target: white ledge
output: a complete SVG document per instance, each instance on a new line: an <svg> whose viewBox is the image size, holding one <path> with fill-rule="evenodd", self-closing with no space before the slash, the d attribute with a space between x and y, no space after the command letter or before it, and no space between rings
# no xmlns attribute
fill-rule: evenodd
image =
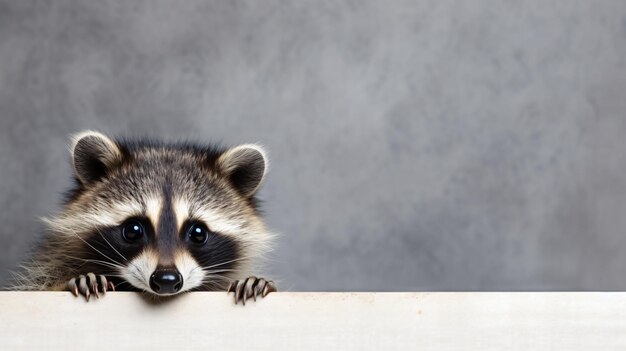
<svg viewBox="0 0 626 351"><path fill-rule="evenodd" d="M272 293L267 298L241 306L233 303L232 296L224 293L190 293L160 304L149 303L137 293L112 292L100 299L88 302L64 292L0 292L0 350L38 349L79 350L176 350L319 350L334 349L371 350L415 349L426 350L626 350L626 293L587 292L573 293L550 292L546 293Z"/></svg>

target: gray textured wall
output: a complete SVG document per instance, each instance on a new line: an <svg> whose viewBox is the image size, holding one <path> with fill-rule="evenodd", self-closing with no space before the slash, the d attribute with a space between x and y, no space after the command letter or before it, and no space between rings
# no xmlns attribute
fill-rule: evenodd
<svg viewBox="0 0 626 351"><path fill-rule="evenodd" d="M537 289L626 289L626 2L622 1L294 1L0 1L0 6L0 222L0 281L8 277L6 270L22 257L40 226L35 218L54 211L60 193L68 186L70 171L66 149L67 135L88 127L116 134L219 140L232 144L251 141L265 143L272 155L272 171L262 193L269 224L281 234L269 269L292 290Z"/></svg>

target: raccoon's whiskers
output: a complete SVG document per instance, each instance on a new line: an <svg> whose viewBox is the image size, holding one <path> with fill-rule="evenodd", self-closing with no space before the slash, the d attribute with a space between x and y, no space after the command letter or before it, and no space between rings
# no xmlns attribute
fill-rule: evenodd
<svg viewBox="0 0 626 351"><path fill-rule="evenodd" d="M136 288L136 287L132 285L132 284L125 280L123 280L116 284L114 283L115 290L121 290L117 287L124 284L125 284L131 287L132 288ZM122 278L124 277L119 277Z"/></svg>
<svg viewBox="0 0 626 351"><path fill-rule="evenodd" d="M221 273L226 272L239 272L239 270L229 269L225 269L221 270L202 270L207 274Z"/></svg>
<svg viewBox="0 0 626 351"><path fill-rule="evenodd" d="M103 256L116 264L120 267L124 267L121 263L116 260L114 260L96 248L81 237L76 232L72 231L72 233L76 236L82 241L94 250L101 254ZM139 276L136 272L132 271L131 274L140 281L145 281L142 279L144 278ZM138 267L131 261L128 261L129 264L133 266L136 270L140 271Z"/></svg>
<svg viewBox="0 0 626 351"><path fill-rule="evenodd" d="M123 261L130 262L108 241L99 229L97 231L104 241L120 256L120 257L125 260Z"/></svg>
<svg viewBox="0 0 626 351"><path fill-rule="evenodd" d="M118 269L119 269L119 267L113 264L108 263L104 261L98 260L84 260L87 262L96 264L111 268Z"/></svg>
<svg viewBox="0 0 626 351"><path fill-rule="evenodd" d="M94 250L96 251L106 258L115 263L121 266L123 265L119 262L115 260L114 260L96 248L85 240L79 235L75 231L71 231L72 235L73 234L83 242Z"/></svg>
<svg viewBox="0 0 626 351"><path fill-rule="evenodd" d="M210 265L205 267L201 266L197 266L190 270L189 275L198 269L204 270L202 271L208 272L212 268L218 267L222 265L246 259L250 257L242 257L237 259L236 259L218 263L213 265ZM234 272L238 270L236 270L229 270Z"/></svg>
<svg viewBox="0 0 626 351"><path fill-rule="evenodd" d="M246 257L242 257L235 259L223 262L205 267L201 267L204 269L209 269L217 267L222 265L248 259L253 257L249 256L244 256Z"/></svg>
<svg viewBox="0 0 626 351"><path fill-rule="evenodd" d="M206 275L203 279L201 285L201 286L218 288L223 288L221 284L219 283L227 283L231 281L231 279L222 275L216 274L212 274L210 275Z"/></svg>
<svg viewBox="0 0 626 351"><path fill-rule="evenodd" d="M100 230L97 230L99 234L106 243L123 259L129 264L134 267L137 271L140 271L139 267L132 261L130 261L117 250L105 237ZM133 273L134 278L138 278L140 276L137 274ZM123 270L124 267L120 267L120 271ZM142 278L138 280L142 281Z"/></svg>
<svg viewBox="0 0 626 351"><path fill-rule="evenodd" d="M109 262L101 260L93 259L85 259L77 257L70 256L66 256L66 257L75 259L80 260L86 262L96 263L102 265L118 269L122 269L123 267L119 265Z"/></svg>

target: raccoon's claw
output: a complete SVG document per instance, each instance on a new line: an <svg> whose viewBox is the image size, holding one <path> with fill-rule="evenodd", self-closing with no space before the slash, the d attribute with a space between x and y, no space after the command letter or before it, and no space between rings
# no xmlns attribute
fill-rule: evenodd
<svg viewBox="0 0 626 351"><path fill-rule="evenodd" d="M278 290L274 282L252 276L251 276L243 280L236 280L231 283L227 289L227 293L234 292L235 305L240 301L245 305L246 300L252 297L255 302L258 295L259 296L264 297L270 293Z"/></svg>
<svg viewBox="0 0 626 351"><path fill-rule="evenodd" d="M67 286L68 290L72 292L78 298L79 293L85 297L88 302L92 293L98 298L100 297L100 293L104 294L109 290L115 291L113 283L108 281L104 275L100 275L96 276L93 272L86 275L80 275L76 278L73 278L68 281Z"/></svg>

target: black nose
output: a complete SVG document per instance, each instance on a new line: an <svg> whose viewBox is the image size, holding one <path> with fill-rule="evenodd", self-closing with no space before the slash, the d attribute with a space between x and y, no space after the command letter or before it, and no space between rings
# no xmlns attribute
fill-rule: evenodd
<svg viewBox="0 0 626 351"><path fill-rule="evenodd" d="M169 269L158 269L151 275L150 280L150 286L153 291L160 294L168 294L177 293L182 288L183 282L183 278L181 274L175 269Z"/></svg>

